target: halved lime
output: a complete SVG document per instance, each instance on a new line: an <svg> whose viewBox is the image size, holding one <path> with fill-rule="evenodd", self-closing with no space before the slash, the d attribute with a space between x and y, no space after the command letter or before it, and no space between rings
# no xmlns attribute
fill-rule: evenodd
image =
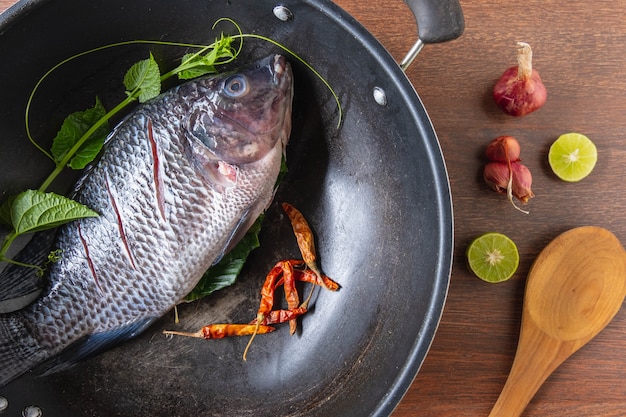
<svg viewBox="0 0 626 417"><path fill-rule="evenodd" d="M597 159L597 150L595 145L589 138L582 134L578 133L567 133L562 135L551 145L548 156L549 163L553 171L560 179L570 182L577 182L589 175L595 166Z"/></svg>
<svg viewBox="0 0 626 417"><path fill-rule="evenodd" d="M516 245L510 238L503 234L495 232L490 232L482 235L473 240L467 247L466 254L470 270L479 278L487 282L494 283L501 282L509 279L517 270L519 263L519 254Z"/></svg>

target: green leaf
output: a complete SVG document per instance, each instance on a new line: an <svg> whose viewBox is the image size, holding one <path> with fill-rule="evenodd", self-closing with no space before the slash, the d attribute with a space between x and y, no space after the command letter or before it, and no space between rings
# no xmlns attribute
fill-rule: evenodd
<svg viewBox="0 0 626 417"><path fill-rule="evenodd" d="M281 159L281 164L278 176L276 181L274 185L275 190L279 188L278 187L287 173L288 173L288 167L286 161L285 155L283 155Z"/></svg>
<svg viewBox="0 0 626 417"><path fill-rule="evenodd" d="M260 231L263 217L262 214L244 236L242 240L215 265L208 270L190 294L187 295L186 301L194 301L233 284L236 280L244 265L247 258L252 251L260 246L258 235Z"/></svg>
<svg viewBox="0 0 626 417"><path fill-rule="evenodd" d="M85 168L89 163L93 161L100 151L108 134L108 128L96 133L98 135L97 139L92 136L93 140L91 139L84 143L69 162L69 167L75 170L79 170Z"/></svg>
<svg viewBox="0 0 626 417"><path fill-rule="evenodd" d="M96 97L96 103L92 108L70 114L64 121L53 142L51 150L52 155L56 163L60 163L67 154L87 132L88 130L98 122L106 115L106 111L100 100ZM75 154L69 162L68 166L74 169L82 169L95 158L101 149L110 129L108 123L103 123L85 142Z"/></svg>
<svg viewBox="0 0 626 417"><path fill-rule="evenodd" d="M217 71L213 63L204 56L193 54L187 54L182 57L181 68L188 68L181 71L178 74L179 79L184 80L192 79L203 75L216 73Z"/></svg>
<svg viewBox="0 0 626 417"><path fill-rule="evenodd" d="M9 212L10 221L16 234L21 234L40 231L56 227L74 220L90 217L97 217L98 213L79 203L66 197L53 193L46 193L34 190L27 190L16 196L12 200Z"/></svg>
<svg viewBox="0 0 626 417"><path fill-rule="evenodd" d="M143 103L159 95L161 90L161 78L159 67L152 54L150 54L150 58L135 63L126 73L123 81L128 95L138 94L139 103Z"/></svg>
<svg viewBox="0 0 626 417"><path fill-rule="evenodd" d="M232 47L233 38L222 34L221 38L216 40L212 47L208 49L209 52L203 55L200 53L187 54L183 56L181 63L178 69L178 77L182 80L186 80L198 77L204 75L217 73L215 66L224 60L230 60L235 57L236 52Z"/></svg>

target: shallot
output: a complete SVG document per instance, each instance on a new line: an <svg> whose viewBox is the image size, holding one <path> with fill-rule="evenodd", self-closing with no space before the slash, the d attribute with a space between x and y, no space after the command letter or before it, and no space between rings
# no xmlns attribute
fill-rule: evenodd
<svg viewBox="0 0 626 417"><path fill-rule="evenodd" d="M547 91L537 70L532 68L532 50L529 44L522 42L517 42L518 52L517 59L519 65L508 68L502 75L494 87L493 94L494 100L503 111L512 116L522 116L533 112L541 107L545 104L547 97Z"/></svg>
<svg viewBox="0 0 626 417"><path fill-rule="evenodd" d="M515 161L519 160L521 150L520 145L516 138L509 136L499 136L491 141L486 148L486 156L488 160L493 161L502 162Z"/></svg>
<svg viewBox="0 0 626 417"><path fill-rule="evenodd" d="M486 154L487 158L490 162L485 165L483 172L483 177L487 185L496 192L507 194L509 200L515 208L527 214L529 212L518 207L513 200L513 196L523 203L527 203L534 195L531 189L532 181L532 176L530 171L526 166L522 164L519 158L520 154L520 146L518 141L512 136L500 136L491 141L486 149Z"/></svg>
<svg viewBox="0 0 626 417"><path fill-rule="evenodd" d="M531 189L532 181L532 176L529 169L518 161L511 161L509 169L509 164L504 162L489 162L484 169L484 179L488 186L499 193L508 194L509 183L511 188L511 194L523 203L527 203L534 195Z"/></svg>

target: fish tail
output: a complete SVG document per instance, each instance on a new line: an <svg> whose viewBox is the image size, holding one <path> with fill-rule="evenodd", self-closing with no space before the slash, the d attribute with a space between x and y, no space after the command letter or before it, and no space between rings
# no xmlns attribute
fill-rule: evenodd
<svg viewBox="0 0 626 417"><path fill-rule="evenodd" d="M0 386L2 386L26 372L47 358L46 353L32 335L25 323L25 321L19 314L0 316Z"/></svg>

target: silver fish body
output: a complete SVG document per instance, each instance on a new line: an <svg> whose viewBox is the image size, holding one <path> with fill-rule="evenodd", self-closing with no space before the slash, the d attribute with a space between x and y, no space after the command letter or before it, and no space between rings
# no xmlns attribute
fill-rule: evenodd
<svg viewBox="0 0 626 417"><path fill-rule="evenodd" d="M284 57L276 55L260 61L250 68L237 73L204 78L183 84L140 106L111 133L101 159L79 180L74 198L98 212L101 216L71 223L61 228L54 246L62 249L62 259L49 268L49 287L37 301L17 312L0 316L0 386L36 365L60 354L60 361L69 363L140 333L154 320L169 310L193 288L206 270L222 256L270 203L291 127L291 108L293 85L291 69Z"/></svg>

